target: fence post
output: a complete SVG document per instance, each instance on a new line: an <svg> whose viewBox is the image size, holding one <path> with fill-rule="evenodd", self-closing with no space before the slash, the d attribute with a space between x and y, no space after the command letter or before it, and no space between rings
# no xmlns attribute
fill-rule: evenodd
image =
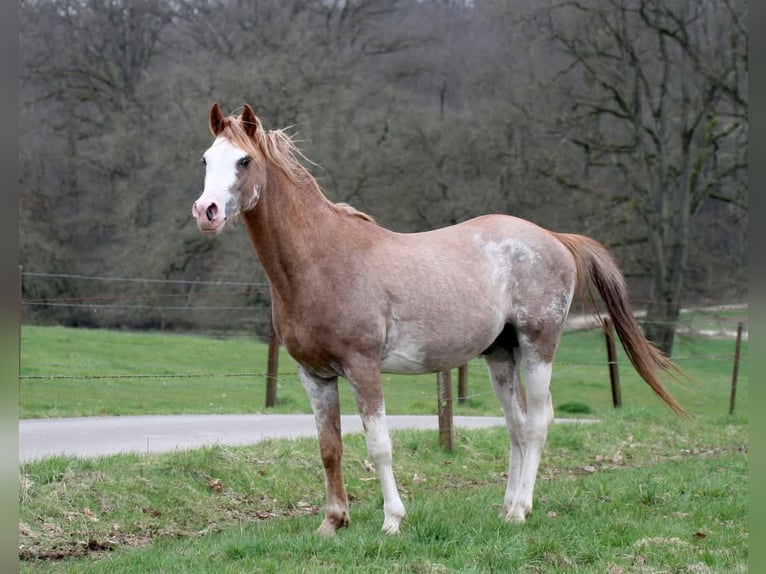
<svg viewBox="0 0 766 574"><path fill-rule="evenodd" d="M21 352L22 346L22 314L23 292L23 266L19 264L18 269L18 348L18 399L20 405L21 395L21 380L22 358Z"/></svg>
<svg viewBox="0 0 766 574"><path fill-rule="evenodd" d="M453 433L452 400L451 375L450 370L438 372L437 375L438 421L439 429L439 443L442 448L451 452L453 449Z"/></svg>
<svg viewBox="0 0 766 574"><path fill-rule="evenodd" d="M265 404L266 408L274 407L276 403L277 391L278 363L279 346L280 346L273 324L273 320L270 321L268 348L267 370L266 377L266 395Z"/></svg>
<svg viewBox="0 0 766 574"><path fill-rule="evenodd" d="M732 377L731 390L729 408L729 415L733 414L735 406L736 392L737 383L741 349L741 342L743 323L739 321L738 325L736 339L734 361Z"/></svg>
<svg viewBox="0 0 766 574"><path fill-rule="evenodd" d="M613 406L617 408L622 406L617 359L614 338L614 334L612 322L607 318L603 320L603 327L607 351L609 371Z"/></svg>
<svg viewBox="0 0 766 574"><path fill-rule="evenodd" d="M467 370L469 364L465 363L458 368L458 401L461 405L466 401L468 392L467 385Z"/></svg>

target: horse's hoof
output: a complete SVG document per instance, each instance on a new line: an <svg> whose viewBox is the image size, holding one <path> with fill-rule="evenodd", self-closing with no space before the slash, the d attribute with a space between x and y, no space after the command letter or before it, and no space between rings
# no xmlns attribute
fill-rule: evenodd
<svg viewBox="0 0 766 574"><path fill-rule="evenodd" d="M387 534L395 534L399 533L400 529L400 525L401 519L397 518L387 518L383 524L382 530Z"/></svg>
<svg viewBox="0 0 766 574"><path fill-rule="evenodd" d="M336 532L341 528L346 527L350 524L350 520L345 512L340 518L332 519L329 517L325 517L325 518L317 531L320 535L327 536L335 536Z"/></svg>
<svg viewBox="0 0 766 574"><path fill-rule="evenodd" d="M384 522L382 528L383 531L388 534L395 534L399 532L401 522L403 521L406 515L406 511L403 505L401 503L397 505L390 505L384 509Z"/></svg>
<svg viewBox="0 0 766 574"><path fill-rule="evenodd" d="M504 509L500 514L500 518L506 522L512 524L516 524L521 525L525 523L526 517L529 513L529 511L525 511L521 506L517 505L509 509Z"/></svg>
<svg viewBox="0 0 766 574"><path fill-rule="evenodd" d="M505 521L510 524L522 525L525 524L526 519L522 516L514 515L510 515L506 516Z"/></svg>
<svg viewBox="0 0 766 574"><path fill-rule="evenodd" d="M317 533L320 535L330 537L335 536L337 530L326 518L317 530Z"/></svg>

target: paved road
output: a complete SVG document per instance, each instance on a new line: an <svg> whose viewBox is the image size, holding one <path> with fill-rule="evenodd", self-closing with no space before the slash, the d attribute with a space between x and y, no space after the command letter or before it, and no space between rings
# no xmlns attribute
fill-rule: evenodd
<svg viewBox="0 0 766 574"><path fill-rule="evenodd" d="M316 429L312 415L249 414L245 415L197 415L97 417L50 419L24 419L19 422L19 461L34 460L57 455L69 455L81 457L96 457L125 452L156 453L197 448L216 444L236 446L252 444L264 439L308 437L316 436ZM388 420L390 429L438 429L437 416L388 416ZM462 428L481 428L505 424L502 417L460 416L454 418L454 426ZM344 433L361 432L362 428L359 415L342 415L342 428ZM556 422L567 422L566 418Z"/></svg>

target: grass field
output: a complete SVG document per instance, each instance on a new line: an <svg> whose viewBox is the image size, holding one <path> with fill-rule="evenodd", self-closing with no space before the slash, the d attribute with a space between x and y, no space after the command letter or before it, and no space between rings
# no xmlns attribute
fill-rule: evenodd
<svg viewBox="0 0 766 574"><path fill-rule="evenodd" d="M523 527L508 525L497 519L504 489L508 442L505 430L457 431L455 452L441 451L435 430L394 432L394 468L409 515L399 536L382 535L382 502L376 478L364 463L367 454L362 434L347 437L344 464L351 505L351 526L329 541L316 535L324 499L323 477L315 440L268 441L248 447L217 447L160 455L120 455L91 460L59 457L20 465L19 514L21 572L133 573L286 572L496 572L563 573L746 572L748 555L747 500L748 457L747 410L748 393L747 344L743 347L736 414L727 416L733 342L680 337L675 357L697 382L670 387L695 419L676 419L632 372L623 355L620 362L624 409L612 409L601 333L579 332L565 335L554 371L553 391L558 414L587 409L602 421L593 425L554 425L543 456L532 515ZM214 340L201 337L24 327L22 373L26 375L66 375L74 378L21 379L22 416L263 411L263 377L226 377L221 374L265 371L265 347L249 339ZM435 412L435 377L386 377L387 410L394 414ZM458 414L500 414L480 361L470 366L469 401L456 407ZM282 356L278 412L309 412L292 363ZM344 387L344 412L356 412L350 392ZM168 374L204 374L193 378L163 378Z"/></svg>
<svg viewBox="0 0 766 574"><path fill-rule="evenodd" d="M108 415L265 412L266 345L251 338L214 339L201 336L139 333L53 327L24 326L21 345L20 417L24 418ZM583 403L596 414L612 409L604 337L599 330L566 333L559 348L552 382L554 405L563 412L580 410ZM689 410L701 415L727 412L734 341L678 335L674 358L697 382L686 387L670 382L668 386ZM436 384L434 375L414 376L383 375L388 414L428 414L436 411ZM499 407L493 395L482 359L469 363L468 401L454 406L457 415L500 415ZM281 349L277 403L269 412L282 413L310 413L310 406L297 376L297 366ZM620 373L623 401L626 406L653 407L657 401L646 384L637 376L619 348ZM345 383L341 385L342 412L356 413L353 396ZM748 387L744 383L738 391L738 399L746 405ZM699 318L706 326L711 320L706 313ZM747 377L746 364L742 366L742 377ZM743 347L743 357L747 358L747 341Z"/></svg>
<svg viewBox="0 0 766 574"><path fill-rule="evenodd" d="M542 462L533 513L523 527L508 525L498 519L505 479L507 436L503 429L459 432L453 454L439 450L436 432L394 432L395 470L409 515L399 536L381 534L382 515L379 489L373 473L366 469L364 437L357 433L346 438L345 468L353 523L329 541L313 533L320 523L324 495L322 472L314 440L272 441L241 448L218 447L156 456L122 455L93 460L56 458L22 466L20 500L21 572L133 573L288 572L730 572L747 572L747 428L741 417L683 421L661 412L628 409L607 415L597 425L554 425Z"/></svg>

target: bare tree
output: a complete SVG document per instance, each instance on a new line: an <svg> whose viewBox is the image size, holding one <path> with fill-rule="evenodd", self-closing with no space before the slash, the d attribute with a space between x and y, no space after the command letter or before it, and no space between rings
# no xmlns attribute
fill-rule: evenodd
<svg viewBox="0 0 766 574"><path fill-rule="evenodd" d="M671 0L580 0L551 3L542 14L543 27L568 60L556 84L566 91L571 105L557 118L557 130L580 151L585 169L579 173L557 173L560 180L575 188L612 185L607 195L610 205L637 214L644 227L640 232L651 250L649 307L645 323L646 335L666 353L671 354L689 260L692 218L708 200L720 200L747 209L747 188L742 174L746 167L747 121L746 73L747 67L747 37L744 25L746 6L743 0L691 2Z"/></svg>
<svg viewBox="0 0 766 574"><path fill-rule="evenodd" d="M329 197L371 212L381 224L406 232L437 227L490 211L513 213L554 229L591 233L600 239L626 237L628 268L656 275L654 291L662 304L684 286L677 262L690 258L685 227L696 240L736 229L746 217L747 191L742 164L747 134L745 0L691 3L672 0L560 0L517 0L513 3L485 0L22 0L20 7L20 86L21 260L33 270L193 279L224 278L259 281L257 268L240 264L249 251L245 233L225 242L202 241L191 224L188 207L201 185L199 153L210 140L205 118L212 100L233 111L244 102L252 103L268 128L290 127ZM747 240L742 233L719 242L709 253L708 267ZM171 325L148 312L114 317L130 325ZM63 281L49 295L89 295ZM704 281L704 271L693 265L691 282ZM72 311L72 321L80 321L88 312Z"/></svg>

